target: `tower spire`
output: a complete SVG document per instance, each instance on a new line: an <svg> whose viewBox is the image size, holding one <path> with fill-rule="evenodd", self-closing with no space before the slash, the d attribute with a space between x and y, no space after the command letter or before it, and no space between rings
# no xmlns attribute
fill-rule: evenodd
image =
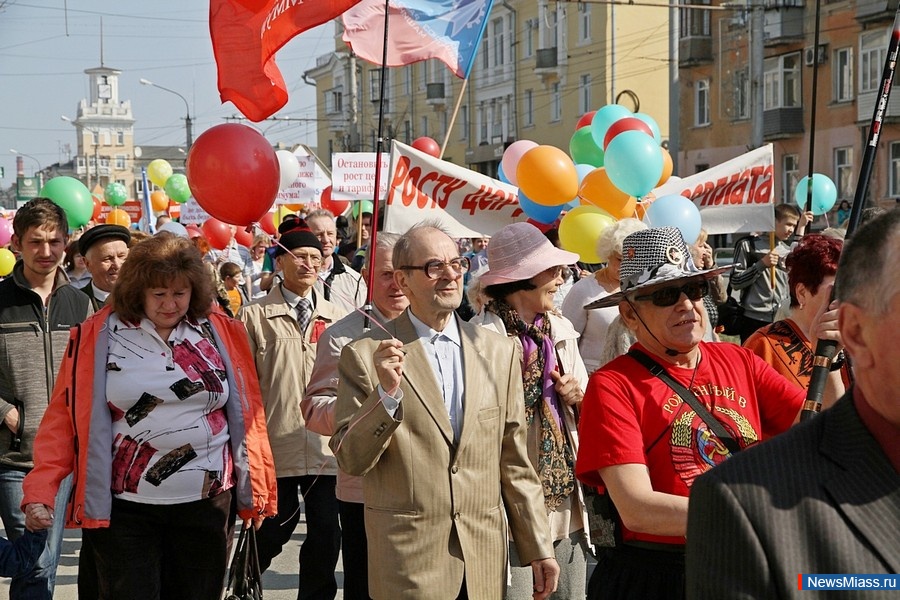
<svg viewBox="0 0 900 600"><path fill-rule="evenodd" d="M100 20L100 66L103 67L104 65L103 38L103 20L101 15Z"/></svg>

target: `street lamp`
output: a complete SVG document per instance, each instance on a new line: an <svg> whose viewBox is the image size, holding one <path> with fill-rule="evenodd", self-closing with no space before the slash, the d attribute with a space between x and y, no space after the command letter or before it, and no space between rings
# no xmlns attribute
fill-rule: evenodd
<svg viewBox="0 0 900 600"><path fill-rule="evenodd" d="M69 123L76 127L86 130L92 134L92 143L94 151L96 182L98 186L100 182L99 143L99 131L86 126L82 124L77 124L68 117L64 115L61 115L61 120ZM86 171L87 186L90 191L91 188L90 170L88 164ZM94 141L93 136L97 136L97 142Z"/></svg>
<svg viewBox="0 0 900 600"><path fill-rule="evenodd" d="M40 163L38 159L31 155L20 152L16 149L10 148L9 152L16 155L20 155L34 160L38 167L38 170L32 175L36 175L39 181L41 188L43 184L43 170Z"/></svg>
<svg viewBox="0 0 900 600"><path fill-rule="evenodd" d="M188 151L192 144L192 120L190 114L189 104L185 97L176 91L157 84L144 78L139 79L140 84L154 87L173 94L179 97L184 102L186 109L185 125L186 133L186 147Z"/></svg>

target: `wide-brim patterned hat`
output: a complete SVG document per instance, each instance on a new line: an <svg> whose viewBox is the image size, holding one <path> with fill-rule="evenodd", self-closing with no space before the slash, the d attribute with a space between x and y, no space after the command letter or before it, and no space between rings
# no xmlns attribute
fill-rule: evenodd
<svg viewBox="0 0 900 600"><path fill-rule="evenodd" d="M662 227L642 230L633 233L624 238L622 257L619 270L620 282L620 291L586 305L585 309L603 308L618 305L627 294L661 285L699 277L711 279L722 273L731 269L732 265L704 270L698 269L693 261L679 229L674 227Z"/></svg>

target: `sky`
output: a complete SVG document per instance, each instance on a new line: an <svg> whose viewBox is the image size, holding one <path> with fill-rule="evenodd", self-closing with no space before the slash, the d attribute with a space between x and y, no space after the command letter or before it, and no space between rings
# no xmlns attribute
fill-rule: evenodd
<svg viewBox="0 0 900 600"><path fill-rule="evenodd" d="M61 114L75 120L80 100L89 98L89 79L84 70L101 65L101 22L102 18L103 66L119 70L119 100L130 100L134 118L135 145L182 145L185 139L185 103L175 95L138 82L141 77L176 91L189 100L194 140L204 131L240 113L230 102L223 104L218 95L215 64L208 28L208 2L201 0L164 0L111 2L107 0L0 0L0 165L6 170L0 185L5 189L15 182L16 173L14 149L25 156L25 174L30 177L36 169L72 158L77 151L76 128L61 119ZM275 116L312 119L306 122L263 121L255 126L272 142L315 144L315 88L304 83L301 75L316 64L317 57L333 49L333 23L328 23L293 38L275 56L287 84L291 99Z"/></svg>

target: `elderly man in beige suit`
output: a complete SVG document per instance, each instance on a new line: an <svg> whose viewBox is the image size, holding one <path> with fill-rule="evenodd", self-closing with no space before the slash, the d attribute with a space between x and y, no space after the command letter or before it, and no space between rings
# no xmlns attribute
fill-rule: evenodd
<svg viewBox="0 0 900 600"><path fill-rule="evenodd" d="M401 237L393 251L396 282L410 301L409 310L386 325L390 335L379 329L345 347L339 363L340 380L331 446L344 472L363 476L366 529L369 542L369 591L374 600L471 598L481 600L502 599L506 584L508 534L513 536L523 563L533 566L535 598L544 599L555 590L559 572L549 534L541 487L527 456L520 359L511 340L459 320L453 312L461 302L462 278L469 266L450 237L428 224L414 227Z"/></svg>

